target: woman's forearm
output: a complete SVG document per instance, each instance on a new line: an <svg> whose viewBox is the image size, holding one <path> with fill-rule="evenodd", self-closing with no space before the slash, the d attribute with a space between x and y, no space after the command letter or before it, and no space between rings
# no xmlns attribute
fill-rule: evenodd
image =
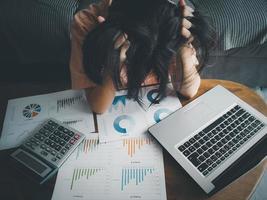
<svg viewBox="0 0 267 200"><path fill-rule="evenodd" d="M200 77L198 71L197 72L198 61L196 57L194 48L187 46L183 46L180 50L176 57L172 62L170 70L171 78L172 83L174 87L174 89L182 95L188 98L192 98L197 92L200 85Z"/></svg>
<svg viewBox="0 0 267 200"><path fill-rule="evenodd" d="M111 105L114 98L116 89L115 88L112 80L109 77L109 79L105 81L103 85L98 85L98 86L86 89L86 95L89 105L91 108L93 112L100 114L105 112L109 107Z"/></svg>
<svg viewBox="0 0 267 200"><path fill-rule="evenodd" d="M195 96L197 92L200 85L201 80L199 75L198 72L196 72L182 82L181 85L181 86L178 91L179 93L188 98L191 98Z"/></svg>

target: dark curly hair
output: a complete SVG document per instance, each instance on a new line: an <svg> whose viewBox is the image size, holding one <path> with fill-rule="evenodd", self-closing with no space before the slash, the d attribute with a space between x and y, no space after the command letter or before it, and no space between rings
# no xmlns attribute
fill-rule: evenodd
<svg viewBox="0 0 267 200"><path fill-rule="evenodd" d="M178 6L170 3L166 0L113 0L108 12L105 22L101 23L87 35L83 45L83 63L87 76L96 83L101 85L103 80L103 75L109 73L113 79L114 84L117 89L122 86L120 75L121 70L120 63L120 48L115 50L114 46L115 42L120 35L126 33L130 44L129 48L126 53L126 61L125 61L127 80L128 97L140 102L139 91L141 85L149 73L154 73L159 83L159 93L155 101L159 101L165 96L166 86L168 82L168 69L172 58L177 52L180 46L185 44L186 40L181 34L182 13ZM194 12L194 16L189 19L193 25L190 30L194 38L193 44L197 51L197 55L200 63L199 68L200 70L207 57L210 40L210 27L201 16L199 12Z"/></svg>

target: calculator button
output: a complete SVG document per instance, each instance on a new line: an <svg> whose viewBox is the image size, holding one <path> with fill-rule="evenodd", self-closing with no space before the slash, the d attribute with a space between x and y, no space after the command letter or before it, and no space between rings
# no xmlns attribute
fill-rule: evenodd
<svg viewBox="0 0 267 200"><path fill-rule="evenodd" d="M69 143L73 145L76 141L77 140L71 139Z"/></svg>
<svg viewBox="0 0 267 200"><path fill-rule="evenodd" d="M49 154L45 151L41 151L41 155L46 156Z"/></svg>
<svg viewBox="0 0 267 200"><path fill-rule="evenodd" d="M60 134L60 131L56 130L55 132L54 130L54 134L57 136L61 135Z"/></svg>
<svg viewBox="0 0 267 200"><path fill-rule="evenodd" d="M61 152L63 155L67 152L67 149L62 149Z"/></svg>
<svg viewBox="0 0 267 200"><path fill-rule="evenodd" d="M46 138L44 136L40 136L39 140L42 141Z"/></svg>
<svg viewBox="0 0 267 200"><path fill-rule="evenodd" d="M72 145L72 144L69 143L65 145L65 147L66 149L70 149Z"/></svg>
<svg viewBox="0 0 267 200"><path fill-rule="evenodd" d="M74 132L70 131L69 131L68 135L72 137L74 134Z"/></svg>
<svg viewBox="0 0 267 200"><path fill-rule="evenodd" d="M54 140L56 143L60 143L61 139L59 138L55 138L55 140Z"/></svg>
<svg viewBox="0 0 267 200"><path fill-rule="evenodd" d="M40 139L41 135L37 133L37 135L36 133L34 137L38 139Z"/></svg>
<svg viewBox="0 0 267 200"><path fill-rule="evenodd" d="M50 143L50 147L54 148L56 145L56 143L52 142Z"/></svg>
<svg viewBox="0 0 267 200"><path fill-rule="evenodd" d="M32 143L31 142L27 142L26 145L28 146L32 146Z"/></svg>
<svg viewBox="0 0 267 200"><path fill-rule="evenodd" d="M66 135L65 135L63 139L66 141L69 141L70 137Z"/></svg>
<svg viewBox="0 0 267 200"><path fill-rule="evenodd" d="M37 140L35 138L31 138L30 141L31 142L35 142Z"/></svg>
<svg viewBox="0 0 267 200"><path fill-rule="evenodd" d="M54 157L51 159L51 161L56 162L58 159Z"/></svg>
<svg viewBox="0 0 267 200"><path fill-rule="evenodd" d="M35 147L39 145L35 142L32 142L32 146L34 147L35 145Z"/></svg>
<svg viewBox="0 0 267 200"><path fill-rule="evenodd" d="M49 125L56 126L57 124L51 120L49 120L48 123Z"/></svg>
<svg viewBox="0 0 267 200"><path fill-rule="evenodd" d="M79 134L75 134L74 137L74 139L78 140L80 137L80 135Z"/></svg>
<svg viewBox="0 0 267 200"><path fill-rule="evenodd" d="M63 132L64 128L63 126L59 126L58 128L61 132L62 130Z"/></svg>
<svg viewBox="0 0 267 200"><path fill-rule="evenodd" d="M55 130L53 129L55 128L51 126L47 124L43 126L44 128L45 129L51 131Z"/></svg>
<svg viewBox="0 0 267 200"><path fill-rule="evenodd" d="M66 141L62 140L60 140L59 144L63 146L66 144Z"/></svg>
<svg viewBox="0 0 267 200"><path fill-rule="evenodd" d="M63 130L64 133L69 133L69 130L65 128Z"/></svg>
<svg viewBox="0 0 267 200"><path fill-rule="evenodd" d="M48 145L50 144L50 141L51 140L47 139L43 142Z"/></svg>
<svg viewBox="0 0 267 200"><path fill-rule="evenodd" d="M56 155L56 153L53 149L50 153L54 156Z"/></svg>
<svg viewBox="0 0 267 200"><path fill-rule="evenodd" d="M47 147L44 149L48 152L50 152L52 150L48 147Z"/></svg>
<svg viewBox="0 0 267 200"><path fill-rule="evenodd" d="M66 135L62 132L60 132L59 137L62 138Z"/></svg>
<svg viewBox="0 0 267 200"><path fill-rule="evenodd" d="M46 137L50 135L50 132L45 130L41 131L39 131L40 134Z"/></svg>
<svg viewBox="0 0 267 200"><path fill-rule="evenodd" d="M59 154L58 153L56 157L59 159L63 158L61 157L63 156Z"/></svg>
<svg viewBox="0 0 267 200"><path fill-rule="evenodd" d="M41 149L45 149L46 147L43 143L40 147Z"/></svg>
<svg viewBox="0 0 267 200"><path fill-rule="evenodd" d="M52 140L54 140L56 136L52 134L53 135L51 135L48 137Z"/></svg>
<svg viewBox="0 0 267 200"><path fill-rule="evenodd" d="M59 151L61 150L61 146L60 145L56 145L55 148L58 152Z"/></svg>
<svg viewBox="0 0 267 200"><path fill-rule="evenodd" d="M42 128L43 129L41 129L38 131L42 134L46 133L46 130Z"/></svg>

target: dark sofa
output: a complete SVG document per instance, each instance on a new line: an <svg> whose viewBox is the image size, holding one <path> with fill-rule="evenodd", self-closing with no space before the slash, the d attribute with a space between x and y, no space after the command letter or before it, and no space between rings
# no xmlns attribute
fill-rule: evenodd
<svg viewBox="0 0 267 200"><path fill-rule="evenodd" d="M69 67L68 67L70 48L70 36L69 34L71 21L75 12L87 6L91 2L96 0L26 0L0 0L0 63L2 71L0 74L0 80L34 80L38 81L43 80L57 80L59 79L69 81ZM250 2L245 0L236 1L228 0L221 1L207 0L192 0L191 2L196 9L203 10L205 14L209 15L214 24L215 31L218 33L218 42L217 49L211 51L209 62L200 75L204 78L215 78L226 79L240 82L252 87L259 86L267 87L267 0L255 0Z"/></svg>

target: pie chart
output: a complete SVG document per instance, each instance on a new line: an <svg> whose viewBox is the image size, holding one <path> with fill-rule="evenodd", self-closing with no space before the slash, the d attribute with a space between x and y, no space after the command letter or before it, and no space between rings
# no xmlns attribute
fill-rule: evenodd
<svg viewBox="0 0 267 200"><path fill-rule="evenodd" d="M161 108L157 110L154 114L154 119L156 123L160 122L160 121L171 113L171 110L170 110L166 108Z"/></svg>
<svg viewBox="0 0 267 200"><path fill-rule="evenodd" d="M115 129L119 135L126 135L134 128L135 122L133 118L131 116L127 115L122 115L118 117L114 120L114 121L113 125Z"/></svg>
<svg viewBox="0 0 267 200"><path fill-rule="evenodd" d="M38 104L30 104L26 106L23 110L23 116L29 119L31 119L37 116L41 111L41 106Z"/></svg>

